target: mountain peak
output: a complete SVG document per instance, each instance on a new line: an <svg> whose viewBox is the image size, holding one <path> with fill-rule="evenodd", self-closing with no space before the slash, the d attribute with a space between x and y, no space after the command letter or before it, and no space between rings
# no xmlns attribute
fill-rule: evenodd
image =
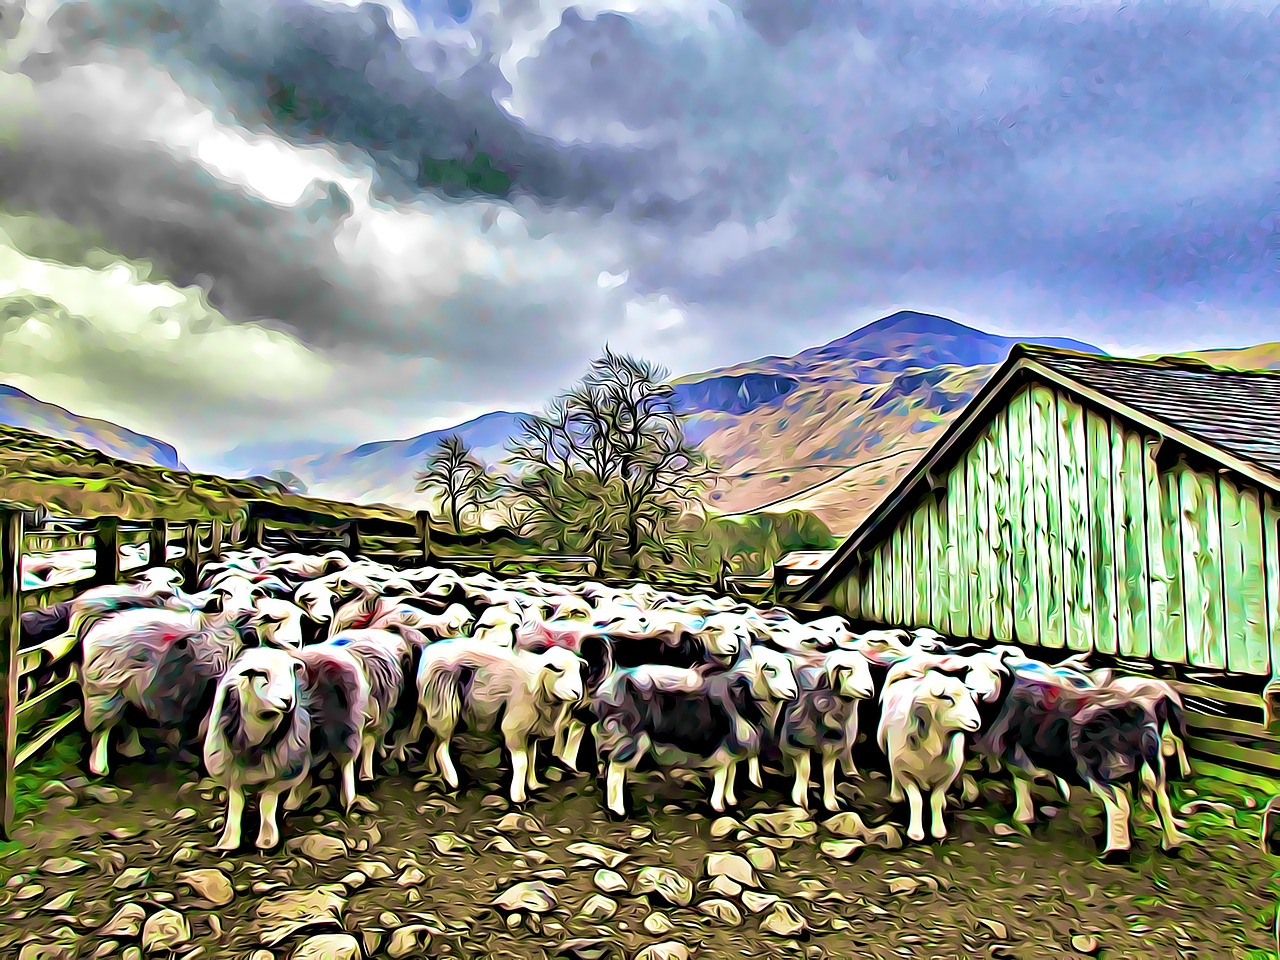
<svg viewBox="0 0 1280 960"><path fill-rule="evenodd" d="M955 336L964 335L988 336L984 332L944 317L907 310L903 310L860 327L849 334L832 342L828 345L852 342L872 335L892 332L905 335L930 336L948 335Z"/></svg>
<svg viewBox="0 0 1280 960"><path fill-rule="evenodd" d="M880 361L883 369L904 369L914 361L916 366L927 367L945 364L969 366L1001 362L1015 343L1025 340L1048 346L1055 346L1096 354L1103 352L1092 345L1069 339L1032 336L1008 337L989 333L937 315L904 310L874 321L824 345L798 354L793 360L807 362L852 361Z"/></svg>

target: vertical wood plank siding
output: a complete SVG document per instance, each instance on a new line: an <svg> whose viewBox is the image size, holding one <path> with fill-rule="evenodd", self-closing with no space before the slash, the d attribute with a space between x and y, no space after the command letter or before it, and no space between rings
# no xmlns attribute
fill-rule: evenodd
<svg viewBox="0 0 1280 960"><path fill-rule="evenodd" d="M1266 632L1266 577L1258 575L1263 569L1262 520L1259 499L1255 490L1238 486L1225 476L1219 476L1219 487L1222 509L1221 527L1225 615L1226 662L1228 670L1235 673L1266 674L1269 661L1269 642Z"/></svg>
<svg viewBox="0 0 1280 960"><path fill-rule="evenodd" d="M848 581L838 587L832 599L845 614L891 625L930 626L952 637L1102 653L1254 676L1273 675L1280 666L1280 497L1200 461L1189 462L1155 435L1131 428L1104 410L1086 407L1066 393L1035 382L1018 390L962 453L939 467L940 490L923 489L914 506L896 519L894 527L866 545Z"/></svg>
<svg viewBox="0 0 1280 960"><path fill-rule="evenodd" d="M1186 645L1182 603L1181 532L1178 511L1178 495L1175 474L1159 469L1156 452L1160 444L1159 438L1145 437L1144 442L1145 505L1147 536L1147 553L1150 570L1150 593L1149 602L1152 642L1152 657L1163 662L1186 663Z"/></svg>
<svg viewBox="0 0 1280 960"><path fill-rule="evenodd" d="M979 439L966 458L970 499L966 525L967 539L971 545L970 566L971 573L970 584L971 611L970 616L970 636L979 640L988 640L991 635L991 613L992 607L990 534L989 529L987 456L990 444L989 431Z"/></svg>
<svg viewBox="0 0 1280 960"><path fill-rule="evenodd" d="M962 462L951 470L948 481L948 569L950 608L950 633L963 637L970 635L969 598L968 591L970 566L967 555L966 489L964 464Z"/></svg>
<svg viewBox="0 0 1280 960"><path fill-rule="evenodd" d="M1093 584L1089 516L1088 467L1084 409L1068 398L1059 394L1058 401L1060 469L1063 538L1064 604L1067 648L1078 651L1092 650L1094 639L1093 616Z"/></svg>
<svg viewBox="0 0 1280 960"><path fill-rule="evenodd" d="M1118 610L1116 564L1114 545L1114 518L1111 461L1111 440L1109 420L1090 410L1086 418L1089 471L1088 481L1094 610L1095 650L1112 656L1118 652Z"/></svg>
<svg viewBox="0 0 1280 960"><path fill-rule="evenodd" d="M1143 445L1140 436L1113 420L1111 425L1112 449L1114 527L1116 539L1117 592L1119 620L1118 652L1124 657L1143 658L1150 654L1150 619L1148 611L1148 581L1146 557L1145 486L1143 471Z"/></svg>
<svg viewBox="0 0 1280 960"><path fill-rule="evenodd" d="M918 626L931 626L929 576L931 549L929 538L927 502L911 514L911 536L913 555L912 573L914 582L913 601L914 624Z"/></svg>
<svg viewBox="0 0 1280 960"><path fill-rule="evenodd" d="M1264 564L1267 587L1267 619L1270 642L1270 659L1272 676L1280 670L1280 502L1274 494L1267 492L1264 498L1263 526L1265 555Z"/></svg>
<svg viewBox="0 0 1280 960"><path fill-rule="evenodd" d="M1226 665L1225 637L1223 631L1223 602L1218 488L1214 477L1202 473L1184 464L1180 468L1180 489L1183 517L1184 607L1187 625L1188 660L1192 666L1223 670Z"/></svg>
<svg viewBox="0 0 1280 960"><path fill-rule="evenodd" d="M1031 645L1039 643L1034 552L1034 499L1032 495L1030 391L1024 388L1015 395L1008 410L1007 425L1009 457L1009 511L1012 535L1010 544L1012 573L1013 632L1015 643Z"/></svg>
<svg viewBox="0 0 1280 960"><path fill-rule="evenodd" d="M991 521L990 532L994 554L993 571L993 593L992 638L999 642L1011 642L1013 637L1012 562L1011 550L1012 536L1012 520L1009 509L1009 472L1008 417L1004 410L994 417L991 438L989 472L991 480L989 489Z"/></svg>
<svg viewBox="0 0 1280 960"><path fill-rule="evenodd" d="M931 522L935 525L934 541L936 552L934 567L936 574L936 585L933 605L936 629L945 634L952 632L952 624L950 600L950 590L949 559L953 554L952 539L948 525L947 492L945 487L931 497L932 505L930 509Z"/></svg>
<svg viewBox="0 0 1280 960"><path fill-rule="evenodd" d="M1060 525L1060 500L1058 494L1058 475L1056 398L1054 392L1037 384L1031 388L1032 411L1033 475L1033 492L1035 500L1037 585L1040 604L1040 642L1043 647L1055 649L1063 647L1065 638L1062 619L1063 587L1061 571Z"/></svg>

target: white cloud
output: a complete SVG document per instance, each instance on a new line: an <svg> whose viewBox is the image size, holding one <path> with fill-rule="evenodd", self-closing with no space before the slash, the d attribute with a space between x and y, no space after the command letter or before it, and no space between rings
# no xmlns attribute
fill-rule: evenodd
<svg viewBox="0 0 1280 960"><path fill-rule="evenodd" d="M333 369L329 363L288 335L250 323L231 323L203 302L196 291L147 281L124 262L102 269L61 265L30 258L7 244L0 244L0 296L25 300L48 298L63 309L37 309L30 317L0 329L0 377L41 397L85 414L107 416L137 428L159 430L162 436L185 433L183 417L195 407L260 407L268 415L322 398ZM138 398L167 396L172 400L167 407L138 402ZM57 383L52 395L47 385Z"/></svg>

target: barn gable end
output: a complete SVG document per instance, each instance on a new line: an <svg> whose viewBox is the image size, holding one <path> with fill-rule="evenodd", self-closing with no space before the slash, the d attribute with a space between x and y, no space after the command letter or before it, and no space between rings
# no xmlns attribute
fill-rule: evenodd
<svg viewBox="0 0 1280 960"><path fill-rule="evenodd" d="M1223 370L1187 362L1126 360L1020 345L949 429L799 594L800 602L822 601L859 620L936 629L951 636L1070 652L1087 650L1145 664L1262 678L1280 672L1280 553L1280 375Z"/></svg>

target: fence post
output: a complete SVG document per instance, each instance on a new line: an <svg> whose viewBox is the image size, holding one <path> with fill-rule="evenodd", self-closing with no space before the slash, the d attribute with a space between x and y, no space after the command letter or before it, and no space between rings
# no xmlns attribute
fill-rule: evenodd
<svg viewBox="0 0 1280 960"><path fill-rule="evenodd" d="M199 527L197 521L191 520L184 526L183 537L183 546L182 571L184 575L184 590L195 590L198 585L198 579L200 559L199 542Z"/></svg>
<svg viewBox="0 0 1280 960"><path fill-rule="evenodd" d="M168 558L167 556L169 532L168 521L164 519L153 519L148 539L148 567L155 567L166 566Z"/></svg>
<svg viewBox="0 0 1280 960"><path fill-rule="evenodd" d="M358 522L353 520L347 525L345 551L353 560L360 555L361 548L360 537Z"/></svg>
<svg viewBox="0 0 1280 960"><path fill-rule="evenodd" d="M431 528L429 511L420 510L415 512L415 523L419 540L421 545L424 566L430 566L432 559Z"/></svg>
<svg viewBox="0 0 1280 960"><path fill-rule="evenodd" d="M264 546L265 531L263 522L254 504L250 503L246 507L244 522L244 532L243 547L260 549Z"/></svg>
<svg viewBox="0 0 1280 960"><path fill-rule="evenodd" d="M210 559L215 560L221 559L223 541L225 534L225 529L223 521L215 519L211 524L211 536L209 552Z"/></svg>
<svg viewBox="0 0 1280 960"><path fill-rule="evenodd" d="M17 719L18 691L17 656L21 635L21 560L23 552L24 516L19 510L0 511L0 794L0 838L11 839L15 815L15 763L17 752Z"/></svg>
<svg viewBox="0 0 1280 960"><path fill-rule="evenodd" d="M103 517L97 520L94 536L94 572L92 581L95 585L112 584L120 582L119 518Z"/></svg>

